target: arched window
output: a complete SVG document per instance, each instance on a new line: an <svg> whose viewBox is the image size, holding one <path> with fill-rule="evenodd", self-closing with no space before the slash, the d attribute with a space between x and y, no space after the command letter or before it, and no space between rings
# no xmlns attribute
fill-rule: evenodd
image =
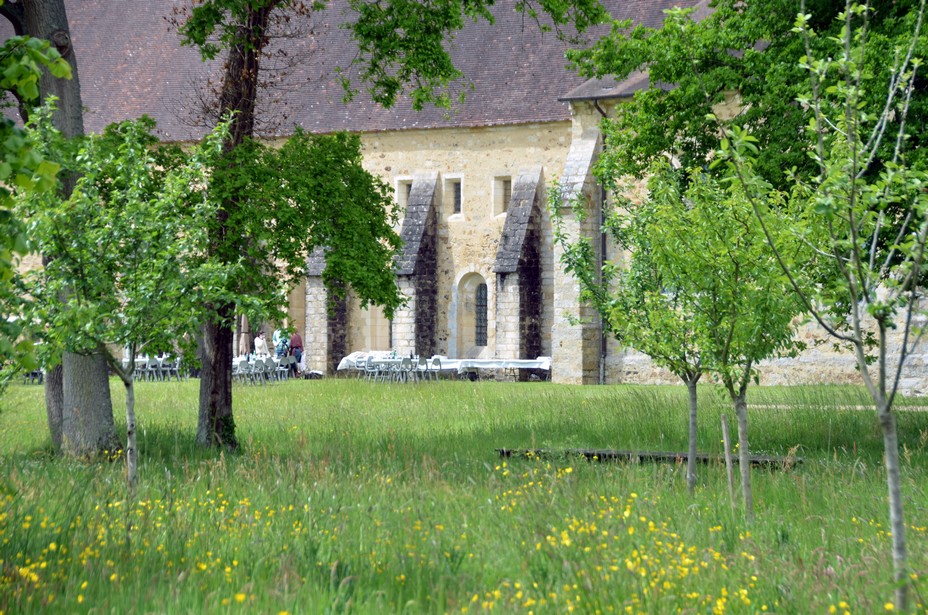
<svg viewBox="0 0 928 615"><path fill-rule="evenodd" d="M489 350L490 334L489 289L486 279L477 272L471 271L463 274L458 282L456 291L452 296L452 304L450 310L452 333L449 343L449 350L453 358L478 358Z"/></svg>
<svg viewBox="0 0 928 615"><path fill-rule="evenodd" d="M488 306L487 291L487 286L484 282L476 286L475 301L475 346L487 346L487 341Z"/></svg>

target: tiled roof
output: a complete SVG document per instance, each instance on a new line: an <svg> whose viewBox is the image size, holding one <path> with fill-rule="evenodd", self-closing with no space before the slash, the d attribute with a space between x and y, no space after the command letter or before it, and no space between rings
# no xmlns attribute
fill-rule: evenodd
<svg viewBox="0 0 928 615"><path fill-rule="evenodd" d="M541 33L534 23L514 10L514 0L502 0L493 8L496 24L471 23L449 43L455 61L466 77L458 89L466 91L466 100L451 111L429 108L416 113L407 99L400 99L393 109L385 109L361 94L351 103L342 103L343 92L335 76L335 67L347 68L356 51L345 29L337 27L346 20L347 4L342 0L333 0L329 8L315 17L312 35L287 41L288 50L297 52L302 61L286 81L289 87L278 93L283 104L267 105L278 114L276 123L269 123L264 132L286 134L297 124L310 132L329 132L337 130L374 131L461 126L466 127L568 120L569 107L561 98L585 81L566 69L565 45L551 33ZM203 64L196 49L181 47L175 30L167 20L173 8L185 5L190 0L66 0L85 110L85 128L98 133L108 123L147 114L156 119L162 137L168 140L189 140L201 136L203 129L191 125L191 105L196 88L220 63ZM667 7L694 4L694 0L606 0L615 18L658 26ZM5 20L0 19L0 40L13 33Z"/></svg>
<svg viewBox="0 0 928 615"><path fill-rule="evenodd" d="M625 98L633 96L635 92L649 87L649 79L647 71L635 71L626 79L620 82L613 77L609 76L597 79L590 79L559 98L563 101L596 100L607 98Z"/></svg>

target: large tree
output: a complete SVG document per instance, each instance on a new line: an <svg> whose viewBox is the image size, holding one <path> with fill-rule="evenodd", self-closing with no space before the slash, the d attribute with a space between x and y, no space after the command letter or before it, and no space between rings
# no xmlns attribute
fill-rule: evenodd
<svg viewBox="0 0 928 615"><path fill-rule="evenodd" d="M46 355L53 359L46 380L46 405L52 445L59 450L64 442L70 451L79 454L111 448L115 443L115 432L106 361L100 353L80 354L69 348ZM49 40L70 68L70 79L50 71L43 72L38 84L41 99L53 96L58 100L52 121L58 131L67 139L84 135L83 114L76 56L71 40L64 0L23 0L0 5L0 13L10 20L16 33ZM74 175L64 175L60 185L61 198L68 198L76 180ZM21 114L27 119L32 101L21 100ZM54 254L44 254L42 259L54 258Z"/></svg>
<svg viewBox="0 0 928 615"><path fill-rule="evenodd" d="M793 21L801 6L801 0L713 0L709 10L673 9L660 28L633 26L628 22L615 22L611 32L586 49L568 52L569 58L582 75L626 78L635 70L648 70L651 87L636 93L617 118L605 123L609 147L603 157L624 174L642 176L654 160L673 152L683 168L701 167L719 146L723 133L718 126L748 128L766 154L757 163L756 172L776 187L786 185L790 168L802 173L816 172L800 138L810 117L810 110L795 99L803 92L806 76L795 60L806 53L803 41L793 30ZM905 36L919 0L873 0L869 17L869 45L864 60L871 73L888 79L893 49ZM809 0L802 9L809 17L809 25L822 34L810 43L813 49L822 49L830 36L840 36L840 25L835 19L845 3L828 0ZM928 98L922 85L913 94L911 117L913 146L926 139ZM868 101L875 102L879 96L875 91L863 94ZM719 113L719 105L727 105L730 113ZM883 149L880 157L891 156L891 150ZM714 121L706 122L707 115L717 115Z"/></svg>
<svg viewBox="0 0 928 615"><path fill-rule="evenodd" d="M26 193L42 192L55 188L54 179L60 167L56 163L44 159L40 149L22 129L6 116L0 116L0 213L0 363L9 362L31 370L36 363L31 341L22 337L24 322L16 317L19 295L14 284L17 258L25 255L28 250L25 224L13 212L14 196ZM39 84L43 65L61 78L70 75L70 66L46 40L19 35L5 41L0 48L0 92L10 94L20 101L31 104L37 102L39 97ZM9 9L0 0L0 12Z"/></svg>
<svg viewBox="0 0 928 615"><path fill-rule="evenodd" d="M363 189L345 192L345 182L317 167L319 174L306 189L308 198L337 192L350 199L351 207L331 207L332 200L309 212L292 229L290 250L267 251L246 235L246 225L262 204L244 197L245 191L230 189L248 165L249 138L254 135L261 66L275 24L327 8L321 3L308 4L298 0L205 0L176 17L185 43L198 46L205 60L225 56L224 71L215 106L219 117L231 115L227 163L213 193L221 203L211 230L211 248L224 263L246 252L253 256L254 274L229 289L227 300L212 304L204 325L198 439L202 444L236 446L231 393L232 325L237 309L236 298L260 296L252 282L273 276L270 269L282 263L289 274L303 268L307 248L324 247L326 263L323 279L334 296L342 295L352 287L363 301L385 305L388 317L400 301L390 259L398 244L395 233L384 223L387 213L386 188L361 169L357 146L342 150L336 165L355 169L349 174ZM446 86L460 76L443 42L469 19L491 19L489 0L443 0L432 2L397 0L376 3L349 0L354 19L347 24L359 48L360 77L375 101L389 107L408 88L415 109L430 103L448 103ZM556 27L570 23L580 30L603 19L605 13L597 0L541 0L540 10L548 14ZM357 240L358 229L371 247L382 236L391 249L366 255ZM288 207L259 209L270 223ZM272 171L272 181L296 182L298 176ZM524 11L537 16L538 9L527 3L518 3ZM368 202L354 194L371 196Z"/></svg>

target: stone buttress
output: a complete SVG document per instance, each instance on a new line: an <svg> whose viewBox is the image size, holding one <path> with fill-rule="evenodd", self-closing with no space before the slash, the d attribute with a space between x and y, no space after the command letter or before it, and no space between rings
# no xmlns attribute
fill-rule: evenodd
<svg viewBox="0 0 928 615"><path fill-rule="evenodd" d="M496 355L501 358L524 359L536 359L542 352L542 313L543 307L541 249L541 209L544 197L542 172L540 168L520 171L514 181L511 199L507 211L505 223L497 251L494 269L496 276ZM526 378L529 374L522 369L521 377Z"/></svg>
<svg viewBox="0 0 928 615"><path fill-rule="evenodd" d="M439 196L439 179L437 173L416 174L412 182L401 232L403 243L402 252L397 261L396 270L400 290L408 301L395 311L392 327L393 348L401 355L415 354L425 356L431 356L436 353L436 324L438 316L437 299L438 295L437 280L438 262L437 203Z"/></svg>

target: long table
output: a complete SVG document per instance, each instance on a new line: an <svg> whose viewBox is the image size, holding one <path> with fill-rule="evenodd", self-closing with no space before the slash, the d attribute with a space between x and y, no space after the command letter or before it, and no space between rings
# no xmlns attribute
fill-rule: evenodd
<svg viewBox="0 0 928 615"><path fill-rule="evenodd" d="M535 369L550 371L551 367L551 357L539 357L535 359L505 359L501 358L481 359L453 359L438 355L429 360L431 364L435 358L439 359L442 372L454 372L461 374L482 370L497 369ZM337 366L338 371L357 369L362 370L369 356L373 357L376 362L385 362L391 360L391 353L387 351L375 351L370 353L360 352L354 352L344 357Z"/></svg>
<svg viewBox="0 0 928 615"><path fill-rule="evenodd" d="M551 369L551 357L539 357L533 360L525 359L502 359L498 358L488 359L441 359L443 369L455 369L460 373L484 369L538 369L548 371ZM447 362L448 367L445 366Z"/></svg>

